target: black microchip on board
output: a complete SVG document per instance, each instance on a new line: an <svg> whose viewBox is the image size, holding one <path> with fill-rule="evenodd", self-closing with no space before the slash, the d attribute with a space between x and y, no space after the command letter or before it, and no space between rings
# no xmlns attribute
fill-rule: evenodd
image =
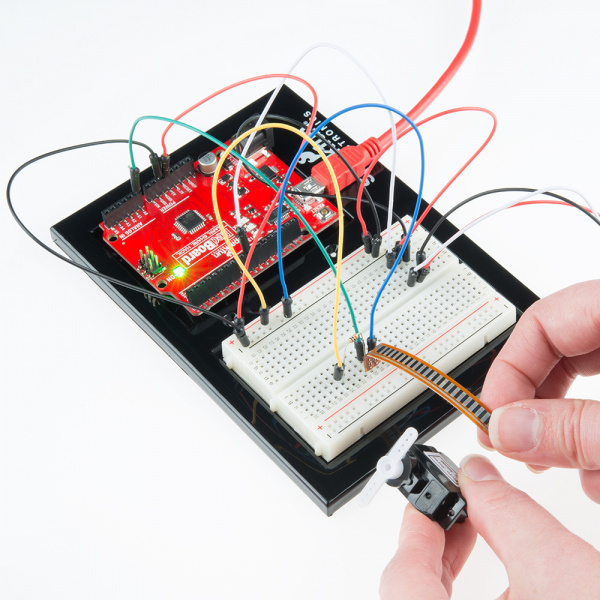
<svg viewBox="0 0 600 600"><path fill-rule="evenodd" d="M204 224L204 219L197 211L189 210L179 216L175 220L175 225L178 229L184 233L192 233L196 231Z"/></svg>
<svg viewBox="0 0 600 600"><path fill-rule="evenodd" d="M269 165L265 165L259 169L265 176L272 180L278 175L278 171L273 167Z"/></svg>
<svg viewBox="0 0 600 600"><path fill-rule="evenodd" d="M268 223L270 224L274 224L277 220L278 211L278 207L275 207L271 213L268 218ZM282 219L286 217L289 212L289 210L288 206L284 204L282 208Z"/></svg>

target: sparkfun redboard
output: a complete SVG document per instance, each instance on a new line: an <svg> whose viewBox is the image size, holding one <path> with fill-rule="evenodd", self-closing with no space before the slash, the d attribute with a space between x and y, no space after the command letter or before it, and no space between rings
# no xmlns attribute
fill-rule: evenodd
<svg viewBox="0 0 600 600"><path fill-rule="evenodd" d="M139 195L129 194L102 212L104 219L99 225L103 232L103 239L157 291L206 309L238 289L240 285L240 271L227 248L214 216L211 190L212 172L202 173L203 166L188 156L176 165L167 177L149 182ZM272 191L244 169L238 185L242 206L242 221L251 243L272 201ZM219 175L218 198L220 209L230 219L224 223L229 239L237 253L243 255L243 250L236 236L232 187L238 159L231 157ZM250 271L253 277L276 262L276 210L271 212L253 256ZM299 202L297 207L314 232L319 233L337 220L337 213L327 199L314 202ZM284 255L310 240L311 236L302 230L300 221L286 209L282 223L282 242ZM249 157L252 163L271 179L280 183L289 167L263 146ZM202 156L202 161L216 165L219 149ZM302 179L295 173L290 184L298 184Z"/></svg>
<svg viewBox="0 0 600 600"><path fill-rule="evenodd" d="M426 389L404 407L402 400L384 409L378 417L380 424L370 423L342 436L319 456L315 451L317 444L308 433L298 434L280 414L271 412L266 398L250 383L226 365L222 344L231 331L211 318L193 315L185 308L162 302L149 302L142 295L93 277L96 282L211 396L231 415L327 514L331 514L358 492L360 485L372 471L378 458L386 453L400 431L412 424L421 434L420 441L424 441L457 413L446 402ZM128 181L54 226L51 233L57 244L72 258L99 271L136 285L147 285L150 290L157 289L148 273L141 275L139 249L136 256L114 251L114 242L105 239L106 230L99 225L103 211L119 202L131 191ZM479 298L493 306L497 295L506 311L499 314L506 326L537 298L532 293L467 238L463 236L453 244L447 256L460 303L463 292L470 294L469 305ZM510 332L510 328L504 331L490 329L476 344L445 367L453 369L451 375L472 392L478 392L490 361ZM313 243L308 243L283 258L283 266L292 296L327 271L327 264ZM390 311L382 304L377 333L380 341L401 345L406 342L408 351L418 350L418 336L386 340L399 329L386 330L384 324L387 318L409 319L411 304L418 305L420 295L428 311L435 315L435 299L427 301L427 290L439 282L434 269L429 277L414 288L414 294L401 309ZM220 140L230 139L244 121L261 110L267 100L263 97L209 131ZM271 109L275 112L302 121L311 107L285 87ZM298 146L297 138L283 131L275 131L273 153L283 164L289 164ZM281 301L281 289L275 268L258 273L257 279L271 307ZM197 138L171 154L173 164L214 151L214 145L202 138ZM360 225L346 213L344 260L360 255ZM415 193L397 180L394 209L398 214L409 214L414 209ZM376 201L385 202L389 181L389 171L380 169L369 188ZM317 353L330 351L330 336L323 345L307 327L305 347L297 352ZM237 295L225 295L210 309L222 316L234 312ZM257 316L259 305L254 290L248 288L244 304L244 315ZM359 375L360 365L349 352L346 360L349 370L342 381L343 386ZM332 124L326 133L340 147L353 141ZM337 242L336 226L327 228L319 235L324 246L333 248ZM446 221L438 231L438 239L444 241L457 231ZM449 312L444 318L448 328L461 319L461 311ZM423 223L424 228L431 228L440 215L433 209ZM143 185L151 182L153 175L149 168L140 174ZM196 212L207 223L205 211L191 205L186 209ZM186 235L175 223L178 212L173 217L169 232L177 231ZM335 383L331 377L331 360L324 361L331 386ZM405 273L398 273L396 285L405 286ZM394 294L391 287L382 298L385 305ZM387 273L380 261L369 268ZM252 343L260 338L250 327L248 331ZM193 229L200 223L195 219L183 222ZM300 316L300 298L294 305L294 312ZM469 272L484 275L484 283ZM314 389L310 391L316 398L323 390ZM344 194L351 197L355 189L348 188ZM443 259L439 272L447 270ZM327 274L329 290L334 289ZM292 371L295 359L289 357ZM472 288L471 278L479 283ZM276 324L276 310L271 321ZM283 350L280 360L287 360Z"/></svg>

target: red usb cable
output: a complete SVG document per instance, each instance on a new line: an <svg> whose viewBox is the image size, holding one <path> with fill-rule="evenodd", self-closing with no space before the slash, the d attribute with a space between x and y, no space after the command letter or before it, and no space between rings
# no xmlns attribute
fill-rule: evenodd
<svg viewBox="0 0 600 600"><path fill-rule="evenodd" d="M481 12L481 0L473 0L471 19L465 38L457 54L451 63L434 85L407 115L414 121L433 102L454 76L465 60L474 42L477 33ZM391 128L377 138L371 137L360 145L353 147L347 147L341 151L358 175L362 177L368 164L392 145L393 133ZM338 157L332 157L331 162L339 182L341 189L352 182L352 176L348 169ZM318 181L326 187L327 193L332 193L333 185L329 174L322 163L318 163L311 171L311 175ZM395 133L398 138L409 129L409 124L402 118L396 123Z"/></svg>
<svg viewBox="0 0 600 600"><path fill-rule="evenodd" d="M406 115L414 122L423 112L437 97L451 80L462 65L470 51L476 37L481 13L481 8L482 4L481 0L473 0L472 10L470 23L464 40L457 54L451 63L431 89L423 97ZM389 148L392 144L392 130L388 130L377 139L382 148ZM397 136L409 127L407 122L401 119L396 124L396 134Z"/></svg>

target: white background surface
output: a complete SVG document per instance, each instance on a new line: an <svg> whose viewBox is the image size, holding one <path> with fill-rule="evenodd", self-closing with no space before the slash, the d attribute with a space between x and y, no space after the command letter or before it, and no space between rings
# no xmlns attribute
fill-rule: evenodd
<svg viewBox="0 0 600 600"><path fill-rule="evenodd" d="M2 391L0 403L0 597L10 599L57 598L291 598L375 598L380 574L394 550L405 500L396 491L385 489L367 511L350 504L328 520L198 387L84 275L48 256L25 237L2 208ZM91 140L127 136L132 121L141 114L173 115L217 88L258 73L283 71L306 46L320 40L339 42L370 67L393 105L407 111L436 80L461 44L471 14L468 0L420 2L399 1L211 2L30 2L3 2L0 37L1 182L24 160L52 149ZM494 142L442 200L442 209L472 193L497 186L574 185L598 201L600 6L591 0L563 2L505 0L485 3L478 37L466 64L427 114L462 105L483 105L495 111L501 121ZM572 283L598 276L597 227L574 211L561 208L530 208L511 211L474 231L473 238L540 296ZM126 178L128 162L125 146L76 153L30 169L14 185L14 200L23 218L48 241L48 227ZM555 471L536 477L522 466L496 456L494 460L511 482L527 491L574 531L600 548L599 508L582 494L576 473ZM460 115L423 127L427 156L426 198L431 198L487 134L489 122L483 115ZM297 72L315 84L325 115L355 102L376 99L367 82L342 58L326 50L305 61ZM481 540L455 587L455 598L495 598L507 585L503 568ZM258 84L211 103L188 120L204 130L269 89L269 84ZM432 441L457 462L466 454L480 451L472 424L461 417ZM355 140L378 134L386 127L385 114L353 114L338 122ZM415 140L404 139L398 163L401 177L414 187L418 177ZM459 225L503 199L490 198L456 216ZM576 384L573 394L599 398L597 378ZM159 126L145 124L137 136L158 148ZM188 139L187 134L172 132L171 148Z"/></svg>

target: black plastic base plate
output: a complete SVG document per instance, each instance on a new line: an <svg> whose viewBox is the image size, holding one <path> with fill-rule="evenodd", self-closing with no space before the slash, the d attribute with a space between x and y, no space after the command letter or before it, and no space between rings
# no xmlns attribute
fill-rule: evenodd
<svg viewBox="0 0 600 600"><path fill-rule="evenodd" d="M456 411L433 393L427 391L329 464L317 457L277 415L270 412L265 402L231 372L222 362L219 343L232 332L222 324L204 316L192 317L186 309L162 302L155 306L140 293L121 288L96 277L91 278L187 373L232 417L326 514L330 515L359 492L363 482L372 472L379 457L383 455L407 426L415 426L420 433L421 444L457 415ZM129 192L129 182L125 182L52 227L51 234L62 250L73 259L100 272L143 287L145 283L103 243L99 226L102 211ZM464 235L452 245L452 251L516 306L521 313L538 298ZM287 283L292 291L303 285L327 268L319 250L310 243L283 259ZM509 332L492 342L451 374L463 385L475 393L479 392L489 365ZM303 121L312 108L285 86L270 111ZM268 96L259 99L210 130L211 134L221 140L229 139L245 119L262 110ZM288 132L276 129L274 152L289 164L298 147L299 139ZM259 276L258 280L270 306L280 301L281 291L276 269L272 268ZM400 215L413 213L416 194L398 179L395 188L395 211ZM175 163L188 155L195 157L212 149L212 143L200 136L171 154L171 162ZM381 167L369 189L376 201L386 203L390 172ZM360 224L355 220L347 223L345 255L362 245ZM258 315L259 303L252 289L247 291L244 308L250 319ZM340 146L354 144L352 140L335 126L329 125L326 134ZM234 313L236 298L234 294L214 307L215 312L224 315ZM445 241L457 231L453 226L446 222L438 231L437 237ZM336 228L330 228L322 237L323 245L337 242ZM430 230L440 215L432 209L422 225ZM149 168L141 173L142 184L153 179ZM351 197L355 185L344 192Z"/></svg>

